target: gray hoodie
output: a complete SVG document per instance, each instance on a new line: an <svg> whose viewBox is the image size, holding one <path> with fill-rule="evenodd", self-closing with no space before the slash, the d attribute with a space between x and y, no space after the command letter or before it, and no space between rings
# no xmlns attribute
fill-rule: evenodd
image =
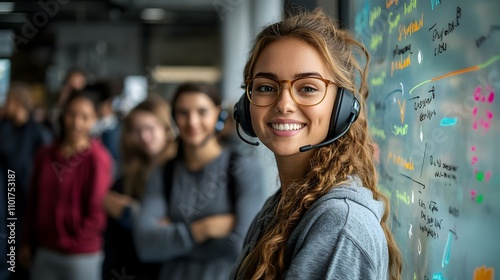
<svg viewBox="0 0 500 280"><path fill-rule="evenodd" d="M316 201L304 215L286 243L285 260L285 271L281 279L388 279L388 247L386 238L380 224L384 209L383 203L373 199L372 192L363 186L358 178L354 177L350 179L350 184L334 188L325 195ZM255 245L267 225L272 222L274 216L273 212L279 200L281 192L279 191L269 198L260 212L254 220L246 238L244 248L233 269L230 279L244 279L240 276L236 278L235 271L240 265L243 259Z"/></svg>
<svg viewBox="0 0 500 280"><path fill-rule="evenodd" d="M143 199L140 210L134 224L134 237L138 255L143 262L163 262L159 279L180 280L212 280L227 279L234 263L241 250L245 235L252 221L265 200L265 190L262 182L261 168L249 157L237 156L231 169L234 188L234 202L228 191L228 167L230 159L230 153L227 149L220 156L207 165L200 171L192 172L187 169L181 160L176 160L174 167L172 187L168 204L166 200L164 176L162 167L154 170L150 177ZM235 227L230 235L224 238L208 240L201 244L197 244L192 237L189 224L194 221L208 216L233 212L233 206L236 217ZM167 216L172 223L166 225L161 225L157 222Z"/></svg>

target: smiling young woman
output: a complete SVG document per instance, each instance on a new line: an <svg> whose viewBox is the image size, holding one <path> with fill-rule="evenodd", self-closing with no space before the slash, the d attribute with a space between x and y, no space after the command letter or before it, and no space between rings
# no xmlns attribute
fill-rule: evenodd
<svg viewBox="0 0 500 280"><path fill-rule="evenodd" d="M235 106L235 120L249 136L255 136L275 154L281 186L276 194L270 197L253 223L247 235L243 251L233 270L231 279L399 279L401 271L401 257L397 246L388 226L389 202L377 187L377 175L373 161L373 149L367 126L365 101L368 95L367 81L369 56L365 48L346 31L338 28L333 20L319 10L288 17L281 21L266 27L258 36L244 70L246 92ZM358 57L365 59L364 67Z"/></svg>

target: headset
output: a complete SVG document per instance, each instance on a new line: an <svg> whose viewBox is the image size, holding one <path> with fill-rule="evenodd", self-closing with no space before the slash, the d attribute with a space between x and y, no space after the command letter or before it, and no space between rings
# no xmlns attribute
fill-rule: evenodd
<svg viewBox="0 0 500 280"><path fill-rule="evenodd" d="M221 107L221 110L218 116L217 121L215 125L215 134L218 134L224 129L226 120L228 119L229 114L228 110L223 107Z"/></svg>
<svg viewBox="0 0 500 280"><path fill-rule="evenodd" d="M319 148L328 145L332 143L344 135L349 129L352 123L356 121L360 113L360 103L354 96L354 94L344 88L339 88L335 100L327 136L322 142L314 145L308 145L300 147L300 152L305 152L315 148ZM245 92L234 106L233 116L236 122L236 128L238 136L246 143L254 146L258 146L259 142L251 142L242 137L239 130L239 126L246 135L253 137L257 137L251 123L250 109L250 103Z"/></svg>

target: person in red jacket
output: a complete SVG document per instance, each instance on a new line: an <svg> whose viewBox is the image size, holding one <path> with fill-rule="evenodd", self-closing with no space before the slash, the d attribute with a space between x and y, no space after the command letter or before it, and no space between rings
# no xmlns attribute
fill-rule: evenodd
<svg viewBox="0 0 500 280"><path fill-rule="evenodd" d="M96 105L90 92L84 90L71 95L64 106L61 117L61 136L51 145L40 149L35 158L29 203L23 236L24 240L20 255L21 264L31 267L31 279L54 280L58 279L87 280L100 279L103 255L101 251L103 244L103 233L107 220L103 205L104 198L112 182L112 164L110 156L105 147L96 139L91 139L89 135L97 117Z"/></svg>

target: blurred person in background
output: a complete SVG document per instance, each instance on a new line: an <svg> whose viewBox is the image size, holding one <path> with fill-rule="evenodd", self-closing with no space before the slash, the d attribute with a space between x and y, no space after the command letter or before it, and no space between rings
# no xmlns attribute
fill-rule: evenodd
<svg viewBox="0 0 500 280"><path fill-rule="evenodd" d="M177 89L172 102L173 114L180 133L178 154L174 159L154 170L146 188L141 209L134 230L135 243L140 258L144 261L163 262L158 279L201 280L227 279L232 266L242 247L243 239L252 220L265 199L260 167L254 164L250 158L243 158L235 152L225 148L219 143L217 134L223 127L223 114L221 114L221 97L212 85L201 83L185 83Z"/></svg>
<svg viewBox="0 0 500 280"><path fill-rule="evenodd" d="M2 138L0 146L0 171L1 173L0 190L1 205L8 205L8 197L7 190L14 186L15 191L11 192L15 199L16 233L16 249L20 248L20 239L23 223L23 217L27 202L27 197L29 182L29 178L31 174L33 162L36 152L42 145L47 144L50 140L51 136L42 126L35 122L32 116L32 93L31 88L28 84L20 82L13 82L8 92L3 116L0 120L0 134ZM3 273L8 273L5 259L9 245L5 242L1 242L1 251L0 279L8 279L8 275L3 275ZM13 274L11 279L22 279L27 277L27 272L18 268L17 273ZM15 176L14 185L7 185L7 178L8 170L13 171ZM6 222L7 208L2 206L0 210L0 218ZM7 228L2 226L0 234L7 234Z"/></svg>
<svg viewBox="0 0 500 280"><path fill-rule="evenodd" d="M65 103L73 92L81 91L86 87L87 83L87 78L84 72L77 69L73 69L68 71L64 80L62 89L61 89L57 105L59 107L63 107Z"/></svg>
<svg viewBox="0 0 500 280"><path fill-rule="evenodd" d="M32 111L33 119L36 123L40 124L43 129L42 133L45 140L46 138L49 143L53 139L54 130L53 126L48 118L48 111L46 107L44 106L36 106Z"/></svg>
<svg viewBox="0 0 500 280"><path fill-rule="evenodd" d="M136 280L156 279L159 265L144 263L139 260L133 241L132 232L132 225L142 201L147 179L152 170L159 165L163 164L174 156L176 149L175 133L172 127L172 123L170 106L160 97L150 97L132 109L124 121L121 139L121 152L123 163L120 177L106 197L105 202L106 210L109 216L105 248L105 260L103 268L103 279L107 280L115 278L119 275L131 275Z"/></svg>
<svg viewBox="0 0 500 280"><path fill-rule="evenodd" d="M106 215L103 205L103 200L111 185L112 175L112 165L109 153L99 140L90 138L90 132L97 119L97 106L91 92L84 91L71 93L63 108L60 121L62 130L58 139L51 145L40 149L35 159L25 226L23 232L23 246L18 258L24 266L31 267L31 279L51 280L55 279L88 280L101 279L103 235L106 224Z"/></svg>
<svg viewBox="0 0 500 280"><path fill-rule="evenodd" d="M121 130L121 123L114 110L112 103L115 96L119 94L120 89L116 89L110 81L100 81L91 85L87 86L87 88L95 92L98 103L98 119L91 132L93 136L100 138L103 144L109 151L113 159L113 178L115 179L119 176L120 166L119 146Z"/></svg>
<svg viewBox="0 0 500 280"><path fill-rule="evenodd" d="M51 124L52 128L56 135L60 133L61 129L60 124L60 117L62 109L66 102L68 100L72 93L78 92L84 89L87 85L87 78L84 72L78 69L74 69L68 71L64 80L56 103L54 107L50 109L49 114L49 120Z"/></svg>

